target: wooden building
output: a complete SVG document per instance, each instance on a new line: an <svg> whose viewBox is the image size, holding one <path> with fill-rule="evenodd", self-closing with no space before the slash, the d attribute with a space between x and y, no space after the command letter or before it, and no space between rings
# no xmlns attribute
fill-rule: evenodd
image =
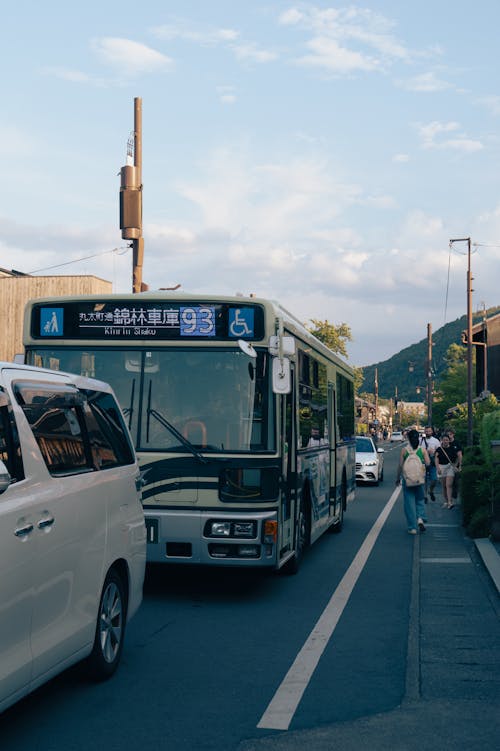
<svg viewBox="0 0 500 751"><path fill-rule="evenodd" d="M500 314L496 314L472 327L472 340L476 356L476 396L489 392L500 399ZM467 332L464 332L464 341L467 342Z"/></svg>
<svg viewBox="0 0 500 751"><path fill-rule="evenodd" d="M0 268L0 325L2 333L0 337L0 360L12 362L15 354L23 352L22 337L24 310L27 301L31 299L59 295L110 294L112 290L112 283L94 276L85 275L75 276L33 276Z"/></svg>

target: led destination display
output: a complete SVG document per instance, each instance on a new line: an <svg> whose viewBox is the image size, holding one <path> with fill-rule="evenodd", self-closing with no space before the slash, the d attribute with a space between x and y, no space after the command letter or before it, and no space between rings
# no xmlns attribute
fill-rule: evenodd
<svg viewBox="0 0 500 751"><path fill-rule="evenodd" d="M173 302L154 300L150 302L127 300L115 300L106 302L85 301L61 303L51 306L40 304L34 308L32 320L32 338L50 340L58 339L73 340L158 340L207 339L217 340L238 339L262 339L264 335L264 312L260 305L237 305L225 303Z"/></svg>

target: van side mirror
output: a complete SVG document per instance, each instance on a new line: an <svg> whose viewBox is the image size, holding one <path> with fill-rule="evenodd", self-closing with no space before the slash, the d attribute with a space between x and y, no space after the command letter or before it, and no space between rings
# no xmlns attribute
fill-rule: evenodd
<svg viewBox="0 0 500 751"><path fill-rule="evenodd" d="M0 460L0 494L4 493L6 489L10 486L11 482L11 477L3 461Z"/></svg>
<svg viewBox="0 0 500 751"><path fill-rule="evenodd" d="M279 394L286 394L291 392L291 372L290 359L275 357L272 361L272 378L273 392Z"/></svg>

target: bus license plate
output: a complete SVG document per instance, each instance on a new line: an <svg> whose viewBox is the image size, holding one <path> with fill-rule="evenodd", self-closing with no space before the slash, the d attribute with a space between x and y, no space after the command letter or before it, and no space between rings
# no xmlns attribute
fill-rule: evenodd
<svg viewBox="0 0 500 751"><path fill-rule="evenodd" d="M158 519L153 519L147 518L145 519L147 538L147 544L154 544L158 543L159 537L159 524Z"/></svg>

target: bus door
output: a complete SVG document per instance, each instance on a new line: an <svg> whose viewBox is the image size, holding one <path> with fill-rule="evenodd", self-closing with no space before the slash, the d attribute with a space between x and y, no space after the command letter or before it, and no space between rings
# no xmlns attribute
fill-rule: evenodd
<svg viewBox="0 0 500 751"><path fill-rule="evenodd" d="M338 438L337 412L336 407L336 395L333 383L328 383L328 423L330 434L330 489L329 493L330 503L329 515L331 519L336 513L337 485L337 450L336 450Z"/></svg>
<svg viewBox="0 0 500 751"><path fill-rule="evenodd" d="M281 443L282 469L283 487L281 497L282 501L281 514L281 522L282 530L280 547L284 554L294 549L294 522L297 511L296 507L297 501L297 454L296 447L297 443L296 426L296 402L294 380L294 367L291 363L291 391L282 397L281 425L280 436Z"/></svg>

